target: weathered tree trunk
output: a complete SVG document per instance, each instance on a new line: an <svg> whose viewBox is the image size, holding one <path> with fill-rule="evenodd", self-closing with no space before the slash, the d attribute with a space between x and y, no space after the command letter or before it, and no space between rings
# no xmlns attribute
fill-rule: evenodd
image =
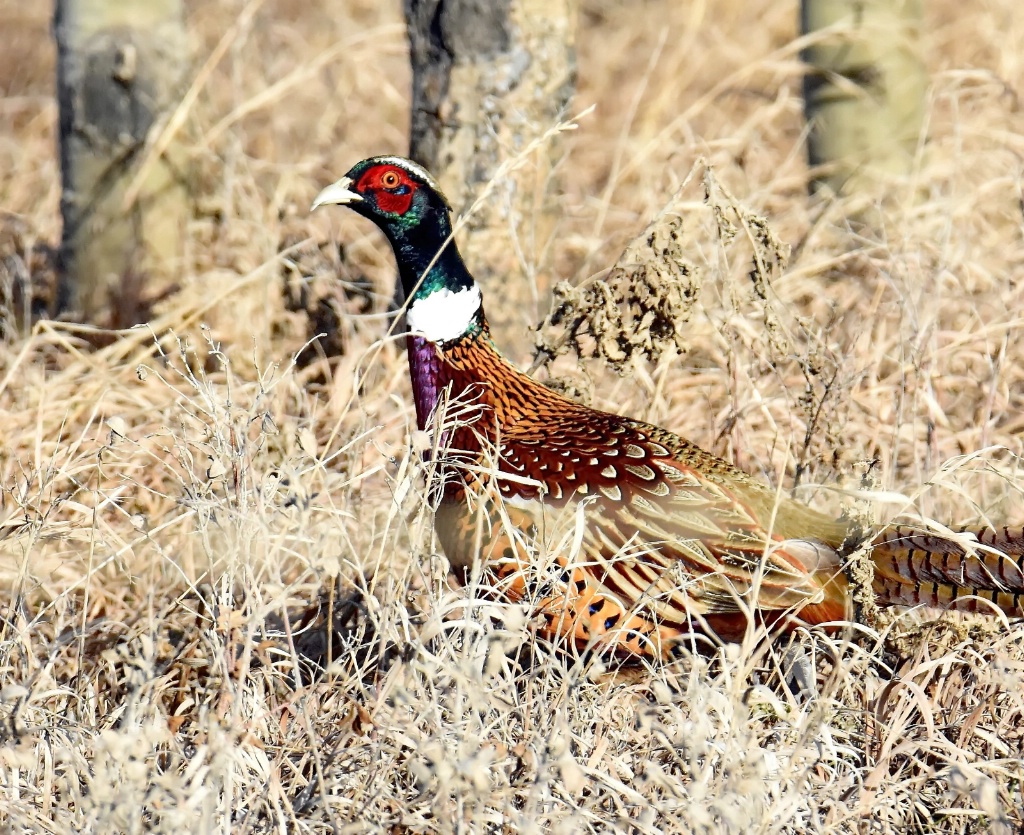
<svg viewBox="0 0 1024 835"><path fill-rule="evenodd" d="M868 190L880 180L909 172L922 129L928 80L922 54L923 0L801 0L803 34L820 33L818 38L803 54L808 66L804 86L806 119L810 127L808 142L810 164L821 168L812 185L816 189L826 186L838 194Z"/></svg>
<svg viewBox="0 0 1024 835"><path fill-rule="evenodd" d="M64 227L62 246L62 282L57 307L91 319L113 303L115 310L138 305L138 300L119 297L139 293L142 281L179 267L184 231L191 209L183 156L173 142L162 154L145 163L147 136L180 102L189 71L183 0L57 0L54 24L58 47L58 94L60 117L60 151L63 179L62 208ZM129 205L130 191L137 194Z"/></svg>
<svg viewBox="0 0 1024 835"><path fill-rule="evenodd" d="M465 211L503 164L565 117L575 84L575 0L403 0L410 36L413 77L411 156L436 174L457 214ZM461 236L460 245L489 302L487 315L501 345L526 347L525 326L539 319L539 304L547 292L547 282L531 270L554 234L553 173L562 150L556 137L531 154L525 166L498 181L486 202L469 221L470 234Z"/></svg>

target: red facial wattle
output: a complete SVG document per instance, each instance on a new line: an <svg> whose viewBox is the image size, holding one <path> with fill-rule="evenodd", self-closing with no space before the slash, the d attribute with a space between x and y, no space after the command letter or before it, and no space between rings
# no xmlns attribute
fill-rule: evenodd
<svg viewBox="0 0 1024 835"><path fill-rule="evenodd" d="M362 176L356 185L356 192L367 195L372 193L381 212L403 216L410 208L417 185L402 168L390 165L381 165L369 169Z"/></svg>

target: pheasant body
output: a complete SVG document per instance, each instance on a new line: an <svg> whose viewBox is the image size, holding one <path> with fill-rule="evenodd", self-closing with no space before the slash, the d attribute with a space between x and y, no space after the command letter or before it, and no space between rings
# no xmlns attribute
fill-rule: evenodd
<svg viewBox="0 0 1024 835"><path fill-rule="evenodd" d="M365 160L321 194L316 203L344 203L377 223L393 244L408 302L408 351L418 426L441 431L440 487L434 527L454 570L469 575L479 564L500 592L536 606L551 634L633 655L664 656L678 638L699 629L730 639L741 637L752 618L791 625L836 622L850 618L852 603L841 555L859 542L849 526L787 498L730 464L665 429L574 403L523 374L504 358L491 339L479 292L451 238L450 209L430 175L409 160L390 157ZM1024 593L1024 531L976 531L980 547L974 556L954 542L898 527L872 542L876 592L884 602L947 606L962 596L977 595L1008 612L1019 612ZM445 418L435 413L447 394ZM962 608L985 606L974 598Z"/></svg>

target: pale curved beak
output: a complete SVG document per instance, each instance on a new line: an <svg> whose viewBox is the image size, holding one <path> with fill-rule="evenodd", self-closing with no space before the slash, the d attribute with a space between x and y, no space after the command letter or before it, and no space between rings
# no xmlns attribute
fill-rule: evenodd
<svg viewBox="0 0 1024 835"><path fill-rule="evenodd" d="M344 205L363 201L363 197L350 189L353 181L348 177L344 177L323 189L316 197L311 207L311 212L323 205L336 204Z"/></svg>

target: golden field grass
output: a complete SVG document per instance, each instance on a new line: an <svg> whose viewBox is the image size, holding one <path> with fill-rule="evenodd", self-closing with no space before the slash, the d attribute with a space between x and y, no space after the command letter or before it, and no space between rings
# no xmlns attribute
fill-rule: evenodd
<svg viewBox="0 0 1024 835"><path fill-rule="evenodd" d="M895 641L908 619L875 622L839 636L799 632L792 643L760 637L655 668L616 670L593 658L571 658L536 636L529 613L454 587L432 538L402 343L387 335L394 262L378 232L349 212L306 213L314 193L367 154L406 150L408 71L399 2L192 4L189 25L201 58L227 33L232 40L190 114L203 199L177 279L181 291L156 303L149 324L104 340L72 323L3 324L0 364L0 812L4 832L44 832L1019 832L1024 826L1024 627L1003 621L926 630L923 638ZM619 3L588 0L580 14L578 112L596 106L566 141L556 244L523 250L529 270L549 280L583 280L609 266L656 215L679 216L698 295L676 352L632 365L624 378L563 358L556 368L597 405L660 423L819 506L874 520L1024 523L1021 457L1024 426L1024 49L1024 20L1013 1L928 4L929 124L914 173L879 200L881 228L870 236L844 223L844 206L807 199L794 3ZM59 240L59 183L48 10L0 0L0 205L22 246ZM759 216L791 253L762 299L748 278ZM301 287L335 296L334 352L307 348L322 323L291 301ZM527 362L543 307L523 312L523 339L508 352Z"/></svg>

